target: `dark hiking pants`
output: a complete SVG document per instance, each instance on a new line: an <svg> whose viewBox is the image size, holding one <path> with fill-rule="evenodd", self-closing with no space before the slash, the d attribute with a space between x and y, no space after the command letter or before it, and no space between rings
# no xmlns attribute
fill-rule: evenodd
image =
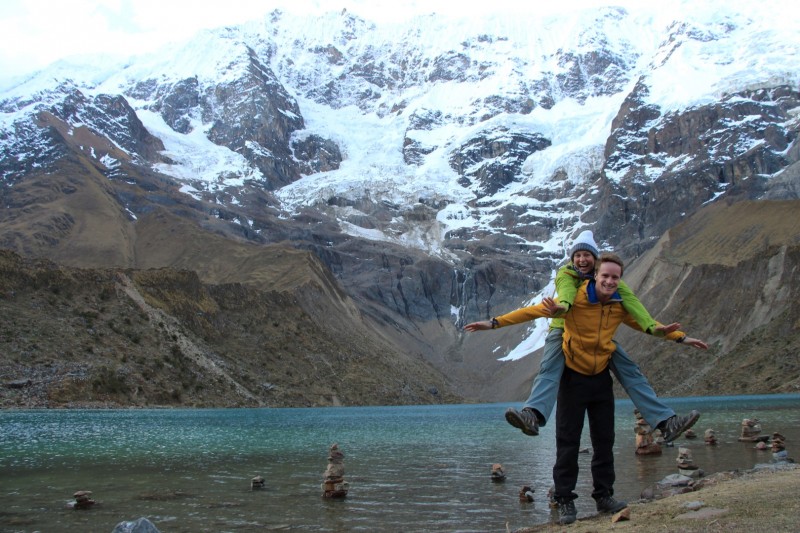
<svg viewBox="0 0 800 533"><path fill-rule="evenodd" d="M553 472L556 499L561 501L572 500L578 496L574 492L578 476L578 457L585 416L588 412L589 427L593 452L591 466L593 488L592 497L596 499L613 495L613 486L615 479L613 449L615 436L614 429L614 401L611 377L608 368L599 374L591 376L583 375L567 367L562 375L557 402L556 425L557 457Z"/></svg>

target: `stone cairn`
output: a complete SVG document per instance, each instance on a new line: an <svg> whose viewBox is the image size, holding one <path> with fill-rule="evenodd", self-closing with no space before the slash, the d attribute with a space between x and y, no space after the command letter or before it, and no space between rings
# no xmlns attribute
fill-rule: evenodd
<svg viewBox="0 0 800 533"><path fill-rule="evenodd" d="M555 498L555 487L553 484L549 489L547 494L548 500L548 504L551 509L557 509L559 505L556 499Z"/></svg>
<svg viewBox="0 0 800 533"><path fill-rule="evenodd" d="M534 500L534 489L526 485L521 488L519 494L519 498L520 502L525 503L532 503Z"/></svg>
<svg viewBox="0 0 800 533"><path fill-rule="evenodd" d="M328 465L324 474L322 486L324 498L337 498L335 499L345 498L349 489L349 484L344 479L344 454L338 449L338 444L334 443L329 450Z"/></svg>
<svg viewBox="0 0 800 533"><path fill-rule="evenodd" d="M255 490L264 489L265 487L265 479L261 476L256 476L251 479L251 490Z"/></svg>
<svg viewBox="0 0 800 533"><path fill-rule="evenodd" d="M717 438L713 429L707 429L704 433L704 441L706 445L716 445L717 443Z"/></svg>
<svg viewBox="0 0 800 533"><path fill-rule="evenodd" d="M741 426L741 434L738 440L744 442L756 442L765 438L759 436L762 428L758 419L743 419Z"/></svg>
<svg viewBox="0 0 800 533"><path fill-rule="evenodd" d="M678 469L680 474L691 478L702 477L703 473L695 463L694 465L691 451L689 448L679 447L677 462Z"/></svg>
<svg viewBox="0 0 800 533"><path fill-rule="evenodd" d="M74 493L73 496L75 500L70 506L74 509L88 509L93 506L97 502L95 500L91 499L92 491L79 490Z"/></svg>
<svg viewBox="0 0 800 533"><path fill-rule="evenodd" d="M496 463L492 465L491 476L491 480L494 482L504 482L506 478L506 475L503 468L502 464Z"/></svg>
<svg viewBox="0 0 800 533"><path fill-rule="evenodd" d="M773 433L771 446L773 458L773 462L794 462L794 460L788 457L788 453L785 447L785 438L778 432Z"/></svg>
<svg viewBox="0 0 800 533"><path fill-rule="evenodd" d="M662 452L661 446L654 441L652 428L644 419L638 409L634 409L634 413L636 420L634 428L636 448L635 453L638 455L660 455Z"/></svg>

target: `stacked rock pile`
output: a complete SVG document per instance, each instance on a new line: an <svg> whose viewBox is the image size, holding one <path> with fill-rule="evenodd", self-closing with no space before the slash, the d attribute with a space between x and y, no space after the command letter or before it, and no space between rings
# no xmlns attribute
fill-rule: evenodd
<svg viewBox="0 0 800 533"><path fill-rule="evenodd" d="M78 490L73 495L75 502L71 506L75 509L87 509L93 506L96 502L95 500L91 499L92 491Z"/></svg>
<svg viewBox="0 0 800 533"><path fill-rule="evenodd" d="M644 419L638 409L634 409L634 415L636 419L634 428L636 449L635 452L638 455L660 455L662 452L661 446L654 441L652 428Z"/></svg>
<svg viewBox="0 0 800 533"><path fill-rule="evenodd" d="M346 497L350 485L344 479L344 454L338 449L338 444L334 443L329 449L328 465L324 473L322 486L324 498L342 498Z"/></svg>
<svg viewBox="0 0 800 533"><path fill-rule="evenodd" d="M692 478L700 477L704 474L695 463L694 465L691 451L689 448L681 447L680 446L677 461L678 470L680 474Z"/></svg>
<svg viewBox="0 0 800 533"><path fill-rule="evenodd" d="M742 420L741 429L741 434L738 440L745 442L755 442L763 439L759 435L761 431L761 426L758 419L746 419L748 418Z"/></svg>
<svg viewBox="0 0 800 533"><path fill-rule="evenodd" d="M774 462L794 462L794 460L789 457L785 445L785 437L779 433L775 432L772 436L772 441L771 446Z"/></svg>
<svg viewBox="0 0 800 533"><path fill-rule="evenodd" d="M506 477L502 464L496 463L492 465L491 478L492 482L501 482L505 481Z"/></svg>

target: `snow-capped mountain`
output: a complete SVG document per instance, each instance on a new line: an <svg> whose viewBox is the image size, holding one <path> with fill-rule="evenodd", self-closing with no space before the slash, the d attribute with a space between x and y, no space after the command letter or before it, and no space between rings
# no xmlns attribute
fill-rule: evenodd
<svg viewBox="0 0 800 533"><path fill-rule="evenodd" d="M56 172L68 154L80 153L111 182L124 182L146 194L111 192L131 224L158 205L188 204L223 221L237 237L261 243L287 241L318 254L367 315L382 323L401 322L397 330L414 338L409 349L426 354L463 352L454 330L467 321L507 311L548 291L551 276L576 232L592 227L600 244L631 259L648 250L663 233L708 203L724 199L797 198L798 187L779 176L797 160L800 35L793 23L748 2L682 2L656 8L607 7L546 16L508 12L480 17L431 14L397 22L374 22L345 11L310 17L277 12L243 25L201 32L188 42L119 64L58 64L5 87L0 94L0 162L7 220L24 218L26 202L13 195L14 189L35 174ZM495 355L516 359L538 347L545 325L507 342ZM9 233L2 246L57 258L52 243ZM121 254L123 266L137 266L136 256ZM178 191L167 203L161 186Z"/></svg>

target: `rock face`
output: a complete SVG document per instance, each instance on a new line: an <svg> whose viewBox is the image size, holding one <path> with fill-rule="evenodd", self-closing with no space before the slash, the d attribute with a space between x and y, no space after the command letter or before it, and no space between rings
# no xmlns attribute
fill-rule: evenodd
<svg viewBox="0 0 800 533"><path fill-rule="evenodd" d="M449 161L452 168L462 177L459 181L463 186L468 188L476 184L479 197L492 195L513 181L515 177L520 175L522 165L529 156L551 145L549 140L538 134L526 134L510 132L507 128L499 128L472 139L453 151Z"/></svg>
<svg viewBox="0 0 800 533"><path fill-rule="evenodd" d="M680 222L687 212L694 212L714 197L714 190L725 190L729 196L751 199L763 196L769 184L759 177L777 173L793 162L786 155L786 149L797 140L797 129L791 120L792 110L800 104L797 91L787 85L729 94L716 103L688 109L680 113L665 113L646 102L647 87L640 82L628 97L614 121L605 149L605 174L615 177L602 192L604 196L591 211L597 212L595 232L613 240L625 256L636 256L644 249L642 242L663 235L666 230ZM644 176L657 169L660 175L659 181L651 184ZM752 150L741 151L742 142L753 146ZM677 161L692 161L689 165Z"/></svg>
<svg viewBox="0 0 800 533"><path fill-rule="evenodd" d="M129 91L130 96L151 101L151 106L175 132L186 134L192 131L196 122L209 125L206 135L210 141L240 154L267 179L263 184L269 190L278 188L299 178L301 169L291 150L290 141L293 132L303 129L304 123L296 100L291 97L269 66L250 47L239 48L239 75L230 80L211 84L196 77L181 79L165 84L152 79L139 80ZM319 149L307 148L302 154L312 160L319 158ZM338 149L329 147L332 160L336 161ZM317 144L324 144L324 140L317 137ZM316 166L312 165L305 170L313 170Z"/></svg>

